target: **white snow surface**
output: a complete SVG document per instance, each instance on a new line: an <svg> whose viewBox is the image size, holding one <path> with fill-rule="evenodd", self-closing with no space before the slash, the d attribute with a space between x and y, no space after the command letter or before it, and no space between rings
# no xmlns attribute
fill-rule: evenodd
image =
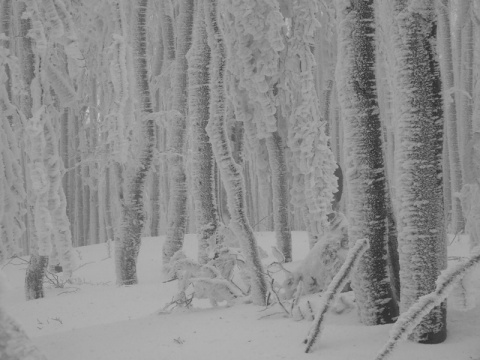
<svg viewBox="0 0 480 360"><path fill-rule="evenodd" d="M138 266L139 286L116 287L113 259L108 257L108 245L102 244L79 248L80 263L85 264L74 273L78 283L59 290L47 285L45 299L25 301L23 287L26 264L16 258L2 269L7 277L6 291L2 301L7 312L21 324L33 341L50 360L61 359L77 360L184 359L208 360L223 359L235 360L246 359L310 359L314 356L324 360L373 359L388 338L391 325L367 326L360 324L355 311L327 314L322 337L313 350L313 355L304 353L304 340L312 324L310 321L297 321L284 317L279 308L268 309L240 302L233 306L212 308L207 300L194 300L192 309L159 314L160 310L170 301L177 291L177 282L163 283L161 272L163 237L143 239ZM473 309L463 312L448 308L448 337L445 343L437 345L424 345L403 341L389 359L455 360L480 359L480 305ZM292 232L294 261L302 260L308 252L308 235L304 232ZM469 253L468 237L460 237L449 246L449 254L453 261ZM266 251L275 244L274 232L256 233L259 245ZM196 235L187 235L184 245L185 254L195 260L197 252ZM474 273L476 287L480 289L480 270ZM276 309L280 314L259 319ZM276 260L271 255L263 261L267 264Z"/></svg>

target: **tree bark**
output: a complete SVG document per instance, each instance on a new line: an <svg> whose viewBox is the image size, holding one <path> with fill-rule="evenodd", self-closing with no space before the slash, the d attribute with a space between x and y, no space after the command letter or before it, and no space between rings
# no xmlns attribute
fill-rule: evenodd
<svg viewBox="0 0 480 360"><path fill-rule="evenodd" d="M146 22L148 0L136 0L134 3L132 47L133 55L133 66L135 73L135 85L139 99L140 115L141 137L142 141L139 145L138 156L131 164L140 164L135 168L127 169L128 174L125 179L126 183L122 211L122 229L120 238L117 244L116 254L117 272L117 283L124 285L129 285L138 283L136 264L141 242L141 236L144 225L144 188L146 179L152 163L155 137L155 129L152 115L153 111L151 103L146 53Z"/></svg>
<svg viewBox="0 0 480 360"><path fill-rule="evenodd" d="M7 315L4 309L0 308L0 359L5 360L46 360L46 357L42 354L39 351L21 328L11 317Z"/></svg>
<svg viewBox="0 0 480 360"><path fill-rule="evenodd" d="M199 263L207 263L210 259L207 252L208 247L219 226L219 219L215 193L215 174L214 157L211 144L206 129L210 117L209 108L210 99L209 80L210 49L207 42L207 35L205 25L203 0L197 0L196 7L192 45L188 58L188 75L189 93L188 106L191 124L192 174L193 190L192 194L195 206L198 246L198 255Z"/></svg>
<svg viewBox="0 0 480 360"><path fill-rule="evenodd" d="M393 40L396 58L396 82L399 106L403 115L399 118L397 138L397 159L399 163L398 184L399 216L398 220L401 294L401 312L406 311L418 298L435 290L435 283L441 270L446 267L446 241L444 225L442 167L443 118L440 75L435 48L437 37L437 27L433 0L417 2L413 6L404 0L394 0ZM415 330L410 339L424 343L440 343L446 339L446 306L445 301L430 313Z"/></svg>
<svg viewBox="0 0 480 360"><path fill-rule="evenodd" d="M272 176L271 179L274 227L276 235L276 244L277 248L283 255L286 262L292 262L292 241L288 218L288 194L287 171L285 156L284 143L278 131L274 131L266 140L270 168Z"/></svg>
<svg viewBox="0 0 480 360"><path fill-rule="evenodd" d="M225 103L225 82L226 60L224 40L219 28L217 16L218 6L217 0L213 0L204 2L205 18L208 36L208 43L211 49L210 80L211 99L210 104L210 119L206 129L212 144L212 148L227 192L227 200L229 211L231 216L230 227L239 240L250 273L251 289L251 296L254 304L265 306L267 290L267 285L259 255L255 236L246 216L245 181L241 169L234 161L227 135L225 121L226 114Z"/></svg>
<svg viewBox="0 0 480 360"><path fill-rule="evenodd" d="M165 243L163 249L163 264L166 266L174 254L182 248L186 228L187 214L187 184L184 155L186 124L187 94L187 75L188 69L186 55L191 45L194 5L194 0L181 0L180 2L177 36L176 61L173 80L173 90L172 109L175 114L167 128L167 141L168 161L170 177L170 193L168 213L168 224Z"/></svg>
<svg viewBox="0 0 480 360"><path fill-rule="evenodd" d="M456 97L452 92L455 87L454 78L453 60L451 34L450 19L450 0L443 0L437 3L439 38L439 47L442 51L441 62L441 69L444 93L445 121L446 125L445 128L448 146L448 161L450 172L449 176L450 182L452 199L450 200L452 205L451 212L451 217L452 231L456 233L464 228L464 224L460 200L456 194L460 193L463 184L462 179L462 172L460 159L459 144L463 141L457 133L458 122L457 115Z"/></svg>
<svg viewBox="0 0 480 360"><path fill-rule="evenodd" d="M349 204L348 213L350 222L349 237L352 241L364 238L369 239L370 247L362 258L352 279L352 287L355 293L360 319L364 324L371 325L392 323L398 315L398 307L394 299L390 284L387 263L387 225L386 176L382 143L382 133L376 89L375 29L374 0L363 1L353 0L342 2L338 9L340 15L338 32L339 50L337 69L337 80L340 103L345 126L345 140L347 159L347 185L349 192Z"/></svg>

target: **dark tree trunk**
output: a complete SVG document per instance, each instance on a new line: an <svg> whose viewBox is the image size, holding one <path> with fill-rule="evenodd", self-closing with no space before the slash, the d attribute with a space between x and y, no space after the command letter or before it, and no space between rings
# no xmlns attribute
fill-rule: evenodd
<svg viewBox="0 0 480 360"><path fill-rule="evenodd" d="M36 254L32 254L30 258L29 264L26 273L25 281L25 285L26 299L31 300L42 298L44 297L43 282L45 274L46 269L48 264L48 256L43 256Z"/></svg>
<svg viewBox="0 0 480 360"><path fill-rule="evenodd" d="M376 62L374 0L363 1L353 0L344 2L344 7L340 7L339 40L342 44L340 49L337 72L340 101L345 127L345 140L348 172L349 206L348 212L350 220L349 237L352 241L364 238L369 239L370 247L362 258L352 279L352 287L355 293L361 322L370 325L393 323L398 315L398 309L390 285L387 261L387 234L386 181L385 166L382 147L382 133L376 89L375 66Z"/></svg>
<svg viewBox="0 0 480 360"><path fill-rule="evenodd" d="M442 167L443 129L444 125L440 74L436 46L436 37L437 27L433 0L416 3L414 7L404 0L394 0L394 47L397 60L396 81L399 107L403 112L398 124L397 157L399 164L398 182L399 216L398 220L401 294L401 309L403 313L422 296L434 291L440 271L446 267L446 241L444 224ZM419 342L432 344L443 342L446 337L446 306L445 302L432 310L415 329L411 339Z"/></svg>

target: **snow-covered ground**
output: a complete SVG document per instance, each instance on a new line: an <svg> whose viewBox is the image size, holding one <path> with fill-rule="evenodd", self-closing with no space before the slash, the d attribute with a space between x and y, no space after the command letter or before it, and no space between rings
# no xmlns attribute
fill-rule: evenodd
<svg viewBox="0 0 480 360"><path fill-rule="evenodd" d="M163 238L144 238L138 263L139 285L127 287L116 287L113 261L105 244L90 246L79 249L83 266L75 272L76 284L60 288L47 285L45 299L25 302L23 290L25 264L17 258L4 268L8 281L8 290L3 300L7 312L20 323L34 342L50 360L82 360L185 359L206 360L227 359L231 360L250 359L303 359L320 358L324 360L373 359L387 339L391 325L367 327L359 323L355 311L328 314L322 336L316 345L313 354L305 354L303 342L311 325L309 320L296 321L281 314L279 308L267 309L242 303L229 307L210 308L207 301L199 301L189 310L166 313L159 312L172 298L176 292L176 282L163 283L161 273L161 251ZM448 308L448 340L441 345L420 345L404 340L390 359L455 360L480 360L480 305L471 310L463 312ZM293 234L294 259L303 259L308 249L307 235L301 231ZM465 237L450 244L448 256L462 256L468 253ZM274 241L274 233L258 233L257 238L260 246L269 253ZM185 244L185 253L195 259L196 247L195 235L188 235ZM475 286L480 289L480 272L477 267ZM269 263L273 258L266 258L264 262Z"/></svg>

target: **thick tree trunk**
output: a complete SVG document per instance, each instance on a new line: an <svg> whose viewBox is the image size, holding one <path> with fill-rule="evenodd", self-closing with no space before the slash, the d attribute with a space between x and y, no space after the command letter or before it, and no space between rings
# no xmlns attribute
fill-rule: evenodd
<svg viewBox="0 0 480 360"><path fill-rule="evenodd" d="M187 92L187 73L188 69L186 56L191 44L193 20L194 4L194 0L181 0L179 4L180 5L177 32L177 42L175 71L173 79L173 99L172 109L175 114L167 128L167 141L168 161L170 177L170 193L168 215L168 225L166 236L166 240L163 249L163 263L165 267L174 253L182 248L185 233L187 217L187 184L186 179L184 154L186 126Z"/></svg>
<svg viewBox="0 0 480 360"><path fill-rule="evenodd" d="M401 312L406 311L420 297L434 291L436 281L441 270L446 267L446 241L444 228L442 166L443 118L440 75L435 48L437 27L433 0L417 1L414 7L404 0L394 0L394 9L393 37L396 60L396 82L399 106L403 115L399 118L397 138L397 159L399 163L398 184L399 216L398 220L401 294ZM442 303L427 316L414 331L413 340L424 343L440 343L446 339L446 304Z"/></svg>
<svg viewBox="0 0 480 360"><path fill-rule="evenodd" d="M387 193L385 168L382 144L382 133L376 89L375 68L375 21L373 0L361 1L344 1L337 11L340 15L338 32L339 52L337 70L337 80L340 103L345 126L345 141L347 157L347 185L349 192L349 238L353 241L364 238L369 239L370 247L362 258L352 279L352 287L355 293L361 321L368 325L374 325L394 322L398 314L398 307L394 299L390 284L387 263L387 203L385 198Z"/></svg>
<svg viewBox="0 0 480 360"><path fill-rule="evenodd" d="M243 251L250 274L251 284L251 296L254 303L258 305L264 305L266 300L267 285L259 255L255 236L246 216L245 181L241 169L234 161L227 135L225 121L226 114L225 110L225 77L226 65L225 48L223 37L218 26L217 11L218 4L216 0L204 2L205 15L209 46L211 50L210 79L211 100L210 105L210 120L206 129L212 144L212 148L227 192L227 200L229 211L231 216L230 227L239 240Z"/></svg>

